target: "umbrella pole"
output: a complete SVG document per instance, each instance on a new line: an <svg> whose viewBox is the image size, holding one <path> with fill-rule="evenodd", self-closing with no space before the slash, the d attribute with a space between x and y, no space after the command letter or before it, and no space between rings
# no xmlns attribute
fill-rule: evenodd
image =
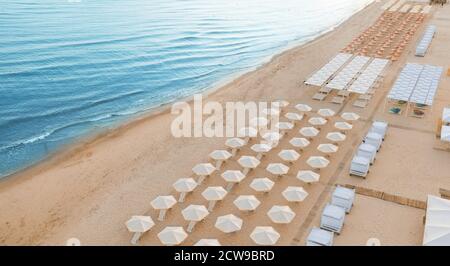
<svg viewBox="0 0 450 266"><path fill-rule="evenodd" d="M264 155L262 153L258 153L256 157L259 161L262 157Z"/></svg>
<svg viewBox="0 0 450 266"><path fill-rule="evenodd" d="M131 244L136 245L138 241L142 234L141 232L135 232L131 240Z"/></svg>
<svg viewBox="0 0 450 266"><path fill-rule="evenodd" d="M208 211L210 211L210 213L213 209L216 203L216 201L209 201Z"/></svg>
<svg viewBox="0 0 450 266"><path fill-rule="evenodd" d="M227 190L229 193L232 189L234 185L235 184L231 182L230 183L229 182L227 186Z"/></svg>
<svg viewBox="0 0 450 266"><path fill-rule="evenodd" d="M185 192L181 192L179 199L179 202L184 202L184 201L186 194Z"/></svg>
<svg viewBox="0 0 450 266"><path fill-rule="evenodd" d="M250 170L250 168L246 168L243 170L243 174L246 175L247 175Z"/></svg>
<svg viewBox="0 0 450 266"><path fill-rule="evenodd" d="M196 221L190 221L189 226L188 224L187 232L192 232L194 227L196 223Z"/></svg>
<svg viewBox="0 0 450 266"><path fill-rule="evenodd" d="M199 185L204 181L205 177L206 176L201 175L203 176L199 176L199 178L197 182L198 185L199 183Z"/></svg>
<svg viewBox="0 0 450 266"><path fill-rule="evenodd" d="M159 215L158 220L160 221L164 221L164 218L167 211L166 209L161 209Z"/></svg>
<svg viewBox="0 0 450 266"><path fill-rule="evenodd" d="M216 169L219 170L223 162L222 160L217 160L216 163Z"/></svg>
<svg viewBox="0 0 450 266"><path fill-rule="evenodd" d="M234 157L236 154L237 153L237 149L235 148L233 148L232 151L232 156Z"/></svg>

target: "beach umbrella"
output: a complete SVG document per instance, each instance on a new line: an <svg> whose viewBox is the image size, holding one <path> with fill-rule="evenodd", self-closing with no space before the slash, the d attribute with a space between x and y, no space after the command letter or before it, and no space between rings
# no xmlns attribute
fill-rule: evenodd
<svg viewBox="0 0 450 266"><path fill-rule="evenodd" d="M300 202L304 200L308 195L308 191L307 193L302 187L290 186L288 186L282 193L283 196L287 201L292 202Z"/></svg>
<svg viewBox="0 0 450 266"><path fill-rule="evenodd" d="M225 233L232 233L241 230L243 222L243 220L236 216L232 214L228 214L228 215L221 216L216 219L215 227L221 231Z"/></svg>
<svg viewBox="0 0 450 266"><path fill-rule="evenodd" d="M290 112L285 114L285 117L294 123L298 121L301 121L303 119L303 115L296 113L295 113Z"/></svg>
<svg viewBox="0 0 450 266"><path fill-rule="evenodd" d="M187 232L192 232L193 229L196 223L203 220L205 217L209 215L209 211L207 209L204 205L196 205L192 204L182 210L182 214L184 219L188 221L189 221L189 226L188 224Z"/></svg>
<svg viewBox="0 0 450 266"><path fill-rule="evenodd" d="M216 239L200 239L199 241L194 244L194 246L221 246L220 242Z"/></svg>
<svg viewBox="0 0 450 266"><path fill-rule="evenodd" d="M298 171L296 178L304 182L310 184L308 183L318 182L320 178L320 176L319 174L309 170L301 170L303 171Z"/></svg>
<svg viewBox="0 0 450 266"><path fill-rule="evenodd" d="M346 139L346 135L343 134L339 132L332 132L328 133L326 137L327 139L332 141L335 142L341 142L345 140Z"/></svg>
<svg viewBox="0 0 450 266"><path fill-rule="evenodd" d="M266 108L262 110L262 114L270 117L273 116L277 116L281 113L280 112L279 108Z"/></svg>
<svg viewBox="0 0 450 266"><path fill-rule="evenodd" d="M221 168L222 163L232 157L232 154L230 153L226 150L216 150L209 154L211 159L215 160L216 162L216 167L215 167L217 170Z"/></svg>
<svg viewBox="0 0 450 266"><path fill-rule="evenodd" d="M280 177L287 174L289 170L289 167L281 163L272 163L267 166L266 170L271 173Z"/></svg>
<svg viewBox="0 0 450 266"><path fill-rule="evenodd" d="M245 140L238 138L231 138L227 140L225 144L226 146L232 149L232 156L234 156L238 150L244 146L245 146L246 142Z"/></svg>
<svg viewBox="0 0 450 266"><path fill-rule="evenodd" d="M347 121L355 121L359 119L361 117L358 114L350 112L346 112L341 115L341 118Z"/></svg>
<svg viewBox="0 0 450 266"><path fill-rule="evenodd" d="M66 246L81 246L81 241L79 239L75 238L69 238L66 242Z"/></svg>
<svg viewBox="0 0 450 266"><path fill-rule="evenodd" d="M275 132L271 131L272 132L267 132L263 134L262 138L268 142L273 144L277 143L281 138L282 140L282 136L279 132Z"/></svg>
<svg viewBox="0 0 450 266"><path fill-rule="evenodd" d="M134 234L131 241L132 244L136 244L139 239L143 233L144 233L151 229L155 224L151 217L149 216L133 216L126 222L126 226L129 231L130 232L134 233Z"/></svg>
<svg viewBox="0 0 450 266"><path fill-rule="evenodd" d="M273 222L279 224L287 224L291 222L294 218L296 214L295 214L289 206L274 205L267 213L267 214L272 221Z"/></svg>
<svg viewBox="0 0 450 266"><path fill-rule="evenodd" d="M302 112L308 112L312 111L312 109L309 105L303 104L298 104L294 107L299 111Z"/></svg>
<svg viewBox="0 0 450 266"><path fill-rule="evenodd" d="M238 170L227 170L221 175L224 180L228 183L227 187L227 191L231 191L231 190L234 185L235 184L240 182L245 178L245 174Z"/></svg>
<svg viewBox="0 0 450 266"><path fill-rule="evenodd" d="M263 128L268 126L269 122L267 118L263 117L255 117L251 119L249 123L251 127L253 127L259 129Z"/></svg>
<svg viewBox="0 0 450 266"><path fill-rule="evenodd" d="M330 109L319 109L317 113L322 116L325 117L330 117L335 115L335 111L334 111Z"/></svg>
<svg viewBox="0 0 450 266"><path fill-rule="evenodd" d="M291 145L297 148L303 149L309 146L310 142L306 138L302 138L294 137L289 142Z"/></svg>
<svg viewBox="0 0 450 266"><path fill-rule="evenodd" d="M320 131L317 129L313 127L304 127L300 129L299 133L306 137L308 137L310 138L318 135Z"/></svg>
<svg viewBox="0 0 450 266"><path fill-rule="evenodd" d="M184 230L182 227L174 226L170 226L166 227L157 235L162 244L169 246L178 245L182 243L187 237L188 235Z"/></svg>
<svg viewBox="0 0 450 266"><path fill-rule="evenodd" d="M223 187L219 186L212 186L214 187L209 187L205 189L202 193L202 195L205 199L209 201L208 211L212 211L217 201L220 201L224 199L227 194L227 192Z"/></svg>
<svg viewBox="0 0 450 266"><path fill-rule="evenodd" d="M255 196L251 195L242 195L240 196L234 200L234 204L239 210L244 211L254 211L260 204L260 202Z"/></svg>
<svg viewBox="0 0 450 266"><path fill-rule="evenodd" d="M261 245L272 245L276 244L276 243L280 237L280 235L273 227L267 226L257 226L252 232L250 236L251 238L256 244Z"/></svg>
<svg viewBox="0 0 450 266"><path fill-rule="evenodd" d="M277 108L282 108L287 107L290 103L288 101L284 100L277 100L274 102L272 102L272 106L279 107Z"/></svg>
<svg viewBox="0 0 450 266"><path fill-rule="evenodd" d="M289 122L279 122L275 124L275 128L279 130L282 133L280 134L284 134L286 132L284 131L290 130L294 128L294 124L293 124Z"/></svg>
<svg viewBox="0 0 450 266"><path fill-rule="evenodd" d="M274 182L268 178L256 178L254 179L253 179L250 185L250 187L254 190L258 192L268 192L273 188L274 184Z"/></svg>
<svg viewBox="0 0 450 266"><path fill-rule="evenodd" d="M321 169L327 167L330 162L330 161L325 158L321 156L312 156L307 160L307 164L313 168L317 169Z"/></svg>
<svg viewBox="0 0 450 266"><path fill-rule="evenodd" d="M243 173L244 173L245 176L249 171L251 169L253 169L257 167L260 163L260 161L256 158L253 156L242 156L238 161L238 162L244 169Z"/></svg>
<svg viewBox="0 0 450 266"><path fill-rule="evenodd" d="M328 143L324 144L320 144L317 148L319 151L327 154L334 153L338 151L338 147L332 144Z"/></svg>
<svg viewBox="0 0 450 266"><path fill-rule="evenodd" d="M347 131L352 129L353 127L352 125L346 122L336 122L334 126L338 129L342 131Z"/></svg>
<svg viewBox="0 0 450 266"><path fill-rule="evenodd" d="M216 169L212 164L208 163L200 163L193 167L192 170L195 174L199 176L199 180L196 182L199 184L201 184L205 178L207 176L211 175Z"/></svg>
<svg viewBox="0 0 450 266"><path fill-rule="evenodd" d="M286 150L281 150L278 154L278 155L281 159L290 163L297 161L300 157L300 156L301 155L294 150L288 149Z"/></svg>
<svg viewBox="0 0 450 266"><path fill-rule="evenodd" d="M160 210L159 216L158 219L159 221L163 221L167 210L171 209L176 203L177 202L175 198L171 195L167 196L159 196L152 201L150 203L152 207L156 210Z"/></svg>
<svg viewBox="0 0 450 266"><path fill-rule="evenodd" d="M269 152L272 148L273 147L265 143L258 143L260 144L256 144L252 145L251 149L255 152L257 153L256 159L261 159L264 155L265 153Z"/></svg>
<svg viewBox="0 0 450 266"><path fill-rule="evenodd" d="M197 183L194 179L190 178L180 178L182 179L178 179L173 185L174 189L178 192L180 192L179 202L184 202L185 197L187 193L191 192L196 188L198 184Z"/></svg>
<svg viewBox="0 0 450 266"><path fill-rule="evenodd" d="M326 124L327 122L327 120L321 117L313 117L308 120L308 122L312 125L317 126L321 126Z"/></svg>
<svg viewBox="0 0 450 266"><path fill-rule="evenodd" d="M254 138L257 137L258 133L258 130L252 127L243 127L245 128L241 128L238 133L238 136L241 137L245 138L245 141L248 142L250 138Z"/></svg>

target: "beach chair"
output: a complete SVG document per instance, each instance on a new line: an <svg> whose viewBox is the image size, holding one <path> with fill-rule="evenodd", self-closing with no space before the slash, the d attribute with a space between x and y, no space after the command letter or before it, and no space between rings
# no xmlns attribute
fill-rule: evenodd
<svg viewBox="0 0 450 266"><path fill-rule="evenodd" d="M402 109L398 107L393 107L389 109L389 112L390 114L401 115L402 111Z"/></svg>
<svg viewBox="0 0 450 266"><path fill-rule="evenodd" d="M331 102L337 104L343 104L345 101L345 97L341 96L337 96L333 97L333 98Z"/></svg>
<svg viewBox="0 0 450 266"><path fill-rule="evenodd" d="M365 100L356 100L353 104L353 106L360 108L365 108L368 104L369 103Z"/></svg>
<svg viewBox="0 0 450 266"><path fill-rule="evenodd" d="M327 96L327 94L321 93L317 92L319 93L314 94L314 97L313 95L312 99L320 101L323 101Z"/></svg>

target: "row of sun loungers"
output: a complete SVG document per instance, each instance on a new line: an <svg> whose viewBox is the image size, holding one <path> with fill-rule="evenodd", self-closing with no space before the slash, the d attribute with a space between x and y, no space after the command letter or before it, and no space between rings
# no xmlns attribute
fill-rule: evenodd
<svg viewBox="0 0 450 266"><path fill-rule="evenodd" d="M418 56L424 57L429 47L434 36L436 30L436 26L432 25L428 26L424 34L424 35L416 48L416 52L415 55Z"/></svg>
<svg viewBox="0 0 450 266"><path fill-rule="evenodd" d="M308 79L305 83L309 85L317 86L321 87L327 81L352 57L352 54L340 53L334 57L330 62L325 65Z"/></svg>
<svg viewBox="0 0 450 266"><path fill-rule="evenodd" d="M440 137L441 141L450 143L450 108L445 108L443 109L442 118L442 122L443 124L441 128L441 132Z"/></svg>
<svg viewBox="0 0 450 266"><path fill-rule="evenodd" d="M404 3L405 5L406 0L400 0L388 10L391 12L395 12L399 10L403 5Z"/></svg>
<svg viewBox="0 0 450 266"><path fill-rule="evenodd" d="M352 160L350 167L350 175L354 175L359 176L365 178L369 172L370 165L374 164L376 154L380 148L383 141L387 132L388 124L384 122L379 121L375 121L372 126L368 133L364 139L362 144L359 146L357 151Z"/></svg>
<svg viewBox="0 0 450 266"><path fill-rule="evenodd" d="M236 161L244 170L226 170L220 175L228 184L225 188L221 186L209 186L201 194L204 199L208 201L208 206L191 204L181 211L184 220L189 222L186 230L180 226L168 226L156 235L164 245L177 245L183 242L194 229L196 224L206 218L214 209L216 202L224 200L234 186L242 181L252 169L257 168L264 155L278 145L285 133L293 129L295 123L301 121L312 108L304 104L299 104L294 107L301 113L293 112L283 112L284 116L291 122L279 122L274 126L282 132L268 132L262 135L262 141L251 146L251 150L256 153L256 156L243 155ZM269 119L262 117L255 118L250 121L251 126L240 131L241 138L231 138L226 141L226 145L230 150L217 150L210 153L210 158L215 162L215 166L210 163L202 163L197 165L192 169L194 174L199 177L197 181L190 177L177 180L172 186L179 194L178 200L172 195L156 197L150 204L155 210L159 210L158 221L164 221L167 211L171 209L179 202L184 202L188 194L193 192L199 185L220 169L222 164L236 155L238 151L248 144L250 140L258 138L258 129L263 128L271 122L270 115L281 114L276 110L264 110L269 115ZM334 116L335 112L329 109L321 109L317 111L318 116L311 116L308 121L311 126L302 127L299 132L303 137L294 137L288 142L295 148L290 150L281 150L278 155L287 165L283 163L271 163L267 165L266 171L274 176L281 177L287 174L289 170L289 166L300 158L300 154L296 150L302 150L309 146L311 139L320 134L320 127L328 122L328 118ZM320 177L319 170L328 166L330 161L322 156L310 156L306 162L313 170L302 170L297 173L297 179L306 183L318 182ZM156 224L150 216L133 216L126 224L130 232L134 233L131 243L136 244L142 234L151 229ZM262 245L271 245L276 243L280 236L272 226L258 226L253 231L250 236L254 243ZM289 223L295 218L295 213L286 205L275 205L266 213L273 223ZM217 217L215 227L225 233L231 233L241 230L243 220L232 214ZM239 195L233 202L237 209L244 212L256 210L261 203L255 195ZM309 194L301 187L289 186L282 193L283 197L289 202L303 201ZM268 193L276 183L268 178L253 178L250 186L256 193ZM327 143L318 145L317 150L327 156L338 151L338 146L331 143ZM326 138L335 143L346 140L345 135L339 132L329 132ZM337 121L334 126L338 131L349 131L353 126L347 122ZM347 121L359 120L359 116L353 113L345 113L340 116ZM221 244L215 239L202 239L195 245L212 244ZM286 107L289 103L283 101L282 106Z"/></svg>

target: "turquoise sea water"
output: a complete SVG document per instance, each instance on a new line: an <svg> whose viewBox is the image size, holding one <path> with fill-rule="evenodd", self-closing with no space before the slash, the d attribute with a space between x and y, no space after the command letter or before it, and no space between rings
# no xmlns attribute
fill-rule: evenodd
<svg viewBox="0 0 450 266"><path fill-rule="evenodd" d="M94 131L101 130L139 113L209 88L219 81L238 73L252 69L291 44L306 42L335 27L357 11L369 4L371 0L185 0L3 0L0 3L0 176L4 176L37 162L62 146Z"/></svg>

